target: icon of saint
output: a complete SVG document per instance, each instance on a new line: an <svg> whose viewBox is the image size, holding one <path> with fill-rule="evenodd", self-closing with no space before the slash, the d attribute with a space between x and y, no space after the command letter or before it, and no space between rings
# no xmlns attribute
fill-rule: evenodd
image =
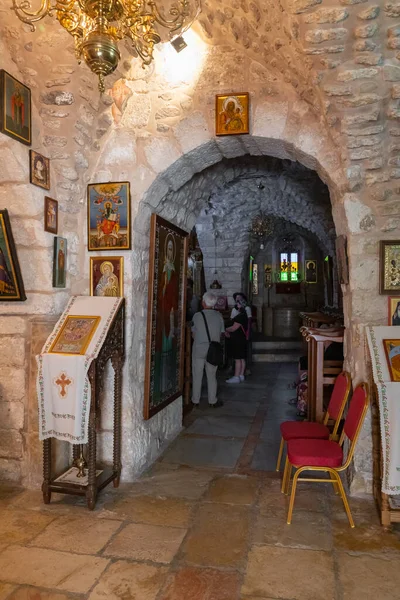
<svg viewBox="0 0 400 600"><path fill-rule="evenodd" d="M62 238L59 243L59 248L57 258L57 282L58 286L65 286L65 256L64 241Z"/></svg>
<svg viewBox="0 0 400 600"><path fill-rule="evenodd" d="M114 268L113 264L109 261L104 261L100 266L100 271L102 275L95 289L94 296L113 297L119 297L119 282L117 277L114 273Z"/></svg>
<svg viewBox="0 0 400 600"><path fill-rule="evenodd" d="M221 131L239 133L245 130L245 126L243 118L243 106L236 97L232 96L225 99L223 103L223 109L219 115L219 123Z"/></svg>
<svg viewBox="0 0 400 600"><path fill-rule="evenodd" d="M0 295L6 296L9 295L16 295L16 289L13 283L13 280L7 266L6 258L0 245Z"/></svg>
<svg viewBox="0 0 400 600"><path fill-rule="evenodd" d="M13 123L15 132L21 133L24 125L25 117L25 105L21 87L19 83L15 82L14 87L14 91L11 97L11 116Z"/></svg>

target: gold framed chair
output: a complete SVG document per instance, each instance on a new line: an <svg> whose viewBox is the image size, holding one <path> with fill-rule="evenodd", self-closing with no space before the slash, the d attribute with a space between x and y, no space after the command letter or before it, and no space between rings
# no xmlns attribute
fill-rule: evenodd
<svg viewBox="0 0 400 600"><path fill-rule="evenodd" d="M355 390L352 397L342 433L338 442L330 440L310 439L300 439L289 441L287 447L287 456L283 478L282 489L285 494L289 493L292 468L296 469L293 480L287 519L287 524L291 524L297 485L298 481L316 482L334 484L335 492L340 494L351 528L355 526L341 479L339 474L348 468L351 462L362 425L366 415L369 403L369 391L367 383L361 383ZM329 474L330 479L299 477L305 471L312 471ZM346 458L344 462L343 445L346 438L350 441L350 445Z"/></svg>
<svg viewBox="0 0 400 600"><path fill-rule="evenodd" d="M279 471L285 443L291 440L298 439L331 439L336 440L338 428L342 418L343 412L347 402L350 391L351 383L350 374L344 371L338 375L335 381L330 400L322 423L302 421L286 421L280 424L281 438L280 447L275 471ZM334 426L331 434L327 425L330 418L334 419Z"/></svg>

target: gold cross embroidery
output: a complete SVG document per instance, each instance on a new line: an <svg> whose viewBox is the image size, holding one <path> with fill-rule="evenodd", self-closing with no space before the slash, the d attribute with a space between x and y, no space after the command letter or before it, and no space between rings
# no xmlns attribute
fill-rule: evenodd
<svg viewBox="0 0 400 600"><path fill-rule="evenodd" d="M70 379L63 371L58 378L58 379L54 380L54 383L61 388L59 391L59 395L64 398L67 394L67 390L66 389L69 385L73 383L72 379Z"/></svg>

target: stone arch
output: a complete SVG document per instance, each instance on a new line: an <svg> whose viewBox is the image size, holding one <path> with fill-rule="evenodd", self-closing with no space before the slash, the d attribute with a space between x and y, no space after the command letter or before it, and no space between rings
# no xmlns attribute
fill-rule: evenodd
<svg viewBox="0 0 400 600"><path fill-rule="evenodd" d="M226 159L246 156L261 157L273 157L298 162L309 169L316 171L322 181L328 186L336 226L335 207L340 205L340 199L347 187L345 175L339 166L340 162L332 142L322 134L319 127L294 135L297 143L287 140L288 133L282 129L279 138L276 125L270 125L277 137L271 137L256 135L215 138L188 150L156 177L140 201L133 223L133 254L134 260L132 277L133 295L137 306L146 307L147 301L149 238L150 214L156 212L189 232L195 224L199 208L205 203L207 192L204 188L206 170ZM133 321L132 348L139 349L141 360L131 366L131 380L135 382L137 397L143 398L144 364L146 337L146 308ZM344 227L344 221L340 221L340 230ZM169 201L174 194L174 204ZM189 187L182 191L184 186L189 183Z"/></svg>

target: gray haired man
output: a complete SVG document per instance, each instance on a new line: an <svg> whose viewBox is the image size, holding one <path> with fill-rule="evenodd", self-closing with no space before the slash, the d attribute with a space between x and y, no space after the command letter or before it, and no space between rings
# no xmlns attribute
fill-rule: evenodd
<svg viewBox="0 0 400 600"><path fill-rule="evenodd" d="M204 368L206 372L208 389L208 401L210 406L215 407L222 406L224 402L217 400L217 380L216 378L217 366L212 365L206 361L207 354L209 346L209 341L205 324L204 319L206 319L209 331L211 341L220 342L221 337L225 330L224 323L221 314L214 309L217 299L216 295L210 292L207 292L203 295L202 302L203 311L195 313L193 317L192 332L194 340L192 352L192 402L194 406L199 406Z"/></svg>

